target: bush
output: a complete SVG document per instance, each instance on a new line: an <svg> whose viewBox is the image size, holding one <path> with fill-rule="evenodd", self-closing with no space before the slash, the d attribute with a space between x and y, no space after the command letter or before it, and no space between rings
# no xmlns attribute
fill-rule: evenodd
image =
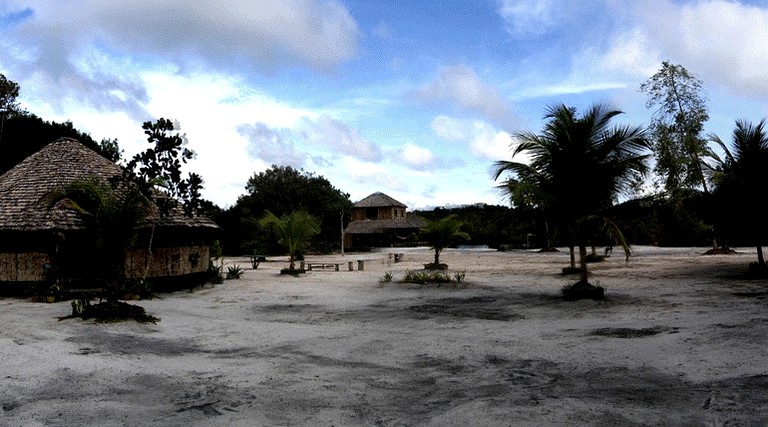
<svg viewBox="0 0 768 427"><path fill-rule="evenodd" d="M244 271L239 265L236 264L232 266L228 266L227 271L226 278L229 279L239 279L241 275L242 275Z"/></svg>
<svg viewBox="0 0 768 427"><path fill-rule="evenodd" d="M380 285L382 283L388 283L392 281L393 277L391 272L386 272L385 274L379 281Z"/></svg>
<svg viewBox="0 0 768 427"><path fill-rule="evenodd" d="M222 265L216 265L213 260L210 260L207 272L208 282L214 284L219 284L223 283L224 279L222 275Z"/></svg>
<svg viewBox="0 0 768 427"><path fill-rule="evenodd" d="M568 301L572 301L584 299L600 300L604 300L604 288L600 286L595 286L587 282L580 281L571 285L567 285L562 288L562 294L564 299Z"/></svg>
<svg viewBox="0 0 768 427"><path fill-rule="evenodd" d="M412 283L421 284L436 283L440 284L445 283L450 283L454 282L459 283L463 282L465 276L465 272L455 273L453 277L447 273L440 271L407 271L404 277L400 281L400 283Z"/></svg>

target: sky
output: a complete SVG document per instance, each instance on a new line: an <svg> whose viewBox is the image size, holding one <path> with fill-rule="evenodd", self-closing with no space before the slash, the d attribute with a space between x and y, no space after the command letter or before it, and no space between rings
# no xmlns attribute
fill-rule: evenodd
<svg viewBox="0 0 768 427"><path fill-rule="evenodd" d="M768 1L582 0L434 0L392 1L346 0L230 0L225 2L176 0L0 0L0 73L21 85L20 106L46 120L68 121L97 140L116 137L127 158L149 147L140 124L163 117L176 120L197 156L187 167L205 179L203 196L226 209L245 193L247 179L275 165L290 166L324 177L355 202L379 190L406 204L410 210L481 203L508 204L491 175L495 160L510 160L517 133L541 129L546 108L563 103L583 111L595 102L607 102L625 112L615 123L646 126L653 115L638 87L659 69L663 60L683 66L703 81L710 117L704 130L729 140L737 118L757 122L768 114Z"/></svg>

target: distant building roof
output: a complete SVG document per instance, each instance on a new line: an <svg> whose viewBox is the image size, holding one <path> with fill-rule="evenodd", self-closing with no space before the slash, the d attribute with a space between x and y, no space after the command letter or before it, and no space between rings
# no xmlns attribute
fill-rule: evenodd
<svg viewBox="0 0 768 427"><path fill-rule="evenodd" d="M377 192L370 195L354 204L354 207L358 208L379 207L392 207L390 206L406 208L408 207L406 205L381 192Z"/></svg>
<svg viewBox="0 0 768 427"><path fill-rule="evenodd" d="M393 231L411 229L420 229L426 225L424 219L417 215L409 213L404 217L393 219L369 220L359 220L350 222L344 233L355 234L376 234L385 233L389 231Z"/></svg>

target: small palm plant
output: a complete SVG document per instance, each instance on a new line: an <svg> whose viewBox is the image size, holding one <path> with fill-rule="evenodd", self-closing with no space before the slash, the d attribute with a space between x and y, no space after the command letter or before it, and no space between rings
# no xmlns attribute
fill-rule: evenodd
<svg viewBox="0 0 768 427"><path fill-rule="evenodd" d="M101 269L101 275L105 283L107 300L114 300L119 286L125 279L125 263L128 249L133 245L137 236L137 227L151 212L151 203L136 187L114 188L109 183L93 178L86 178L72 183L47 195L47 203L50 209L56 205L68 207L76 212L82 221L86 232L93 239L94 253L97 259L95 264Z"/></svg>
<svg viewBox="0 0 768 427"><path fill-rule="evenodd" d="M425 268L432 269L444 269L448 267L444 264L440 264L439 260L439 256L442 250L459 240L469 240L470 236L465 232L461 231L463 223L459 221L456 215L449 215L437 221L429 221L425 227L421 229L421 235L435 252L434 259L434 263L425 265Z"/></svg>
<svg viewBox="0 0 768 427"><path fill-rule="evenodd" d="M296 271L295 266L296 257L298 252L305 249L309 244L312 238L320 232L320 226L319 222L316 218L304 211L295 211L289 214L278 217L268 210L259 222L262 227L272 229L279 240L277 241L288 249L289 259L289 271Z"/></svg>

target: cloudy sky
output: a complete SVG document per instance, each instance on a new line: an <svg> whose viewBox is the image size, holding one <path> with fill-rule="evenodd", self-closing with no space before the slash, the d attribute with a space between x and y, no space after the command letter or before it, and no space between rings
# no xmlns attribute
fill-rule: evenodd
<svg viewBox="0 0 768 427"><path fill-rule="evenodd" d="M116 138L129 156L147 147L140 123L162 117L177 119L197 157L191 168L205 178L205 197L225 208L235 203L249 177L274 165L288 165L321 175L356 201L379 190L415 208L483 202L505 204L489 174L494 160L508 159L515 132L540 129L546 106L562 103L582 109L604 100L626 112L621 123L644 125L651 119L639 86L667 61L684 66L704 81L711 118L705 130L728 138L737 117L756 121L768 114L768 1L585 0L431 0L405 1L333 0L239 0L219 1L157 0L106 1L74 0L0 0L0 72L21 85L21 106L47 120L70 121L97 139Z"/></svg>

